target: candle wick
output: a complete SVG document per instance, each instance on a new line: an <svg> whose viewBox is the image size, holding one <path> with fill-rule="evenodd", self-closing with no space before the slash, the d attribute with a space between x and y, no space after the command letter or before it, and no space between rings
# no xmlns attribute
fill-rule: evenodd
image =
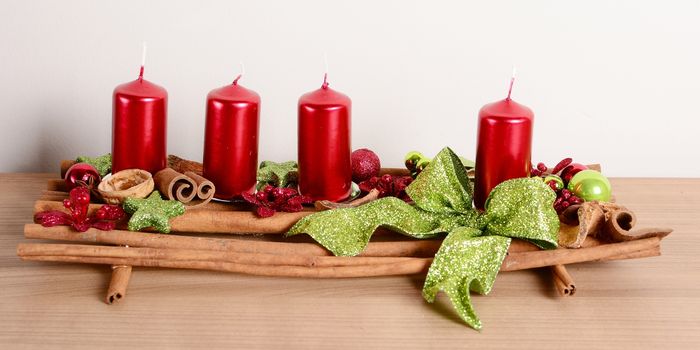
<svg viewBox="0 0 700 350"><path fill-rule="evenodd" d="M322 87L323 89L327 89L329 85L328 80L327 82L327 78L328 74L326 73L324 73L324 77Z"/></svg>
<svg viewBox="0 0 700 350"><path fill-rule="evenodd" d="M514 82L516 74L516 69L514 65L511 78L509 86L508 94L506 100L511 100L511 95Z"/></svg>
<svg viewBox="0 0 700 350"><path fill-rule="evenodd" d="M139 76L139 81L142 81L143 79L144 70L146 59L147 49L147 45L145 41L143 41L142 44L142 58Z"/></svg>
<svg viewBox="0 0 700 350"><path fill-rule="evenodd" d="M510 81L510 83L508 93L506 100L511 100L511 95L515 77L512 77Z"/></svg>
<svg viewBox="0 0 700 350"><path fill-rule="evenodd" d="M323 60L324 58L324 79L322 87L325 89L327 89L329 84L328 83L327 79L329 68L328 60L328 56L327 52L324 51Z"/></svg>
<svg viewBox="0 0 700 350"><path fill-rule="evenodd" d="M238 76L234 79L233 84L233 85L237 85L237 84L239 80L245 73L245 67L242 61L239 62L240 66L240 72Z"/></svg>

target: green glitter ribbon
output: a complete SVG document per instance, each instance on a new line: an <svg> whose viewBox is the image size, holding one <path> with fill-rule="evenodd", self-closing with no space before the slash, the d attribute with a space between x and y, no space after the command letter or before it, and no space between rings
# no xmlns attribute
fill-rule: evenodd
<svg viewBox="0 0 700 350"><path fill-rule="evenodd" d="M257 188L260 189L269 184L276 187L290 187L296 184L298 180L298 167L297 162L293 161L278 163L270 161L263 161L260 165L257 174L257 179L258 183Z"/></svg>
<svg viewBox="0 0 700 350"><path fill-rule="evenodd" d="M100 177L104 177L106 175L111 171L112 163L112 157L111 153L109 153L104 155L92 158L92 157L83 156L79 156L75 159L77 163L86 163L92 165L99 173Z"/></svg>
<svg viewBox="0 0 700 350"><path fill-rule="evenodd" d="M181 202L173 200L163 200L159 192L154 190L146 199L132 198L127 198L123 204L123 209L128 213L132 215L128 223L128 229L131 231L138 231L144 228L151 227L162 233L170 233L169 219L184 214L185 210L185 206Z"/></svg>
<svg viewBox="0 0 700 350"><path fill-rule="evenodd" d="M423 295L431 303L439 290L445 291L461 318L474 329L481 329L481 324L470 303L469 291L487 294L490 290L510 244L510 237L526 240L546 249L556 248L559 223L557 215L552 206L556 194L539 179L524 178L509 180L493 189L487 200L484 213L480 213L472 207L472 191L464 166L451 149L445 147L406 190L415 203L411 205L392 197L383 198L355 208L338 209L316 213L303 218L290 229L288 236L305 233L336 255L343 256L358 255L366 247L373 232L379 227L387 228L405 235L417 238L431 238L442 232L449 232L431 266L424 286Z"/></svg>
<svg viewBox="0 0 700 350"><path fill-rule="evenodd" d="M489 293L495 281L496 276L507 253L511 238L496 236L481 236L482 231L472 228L461 228L450 233L443 242L430 267L422 292L426 301L433 303L440 289L445 292L460 316L467 324L476 329L481 329L482 325L470 302L470 290L483 295Z"/></svg>

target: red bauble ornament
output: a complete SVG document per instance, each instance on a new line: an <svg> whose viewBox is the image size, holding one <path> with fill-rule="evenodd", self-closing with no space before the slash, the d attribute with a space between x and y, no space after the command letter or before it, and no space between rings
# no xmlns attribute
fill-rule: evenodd
<svg viewBox="0 0 700 350"><path fill-rule="evenodd" d="M351 153L352 179L356 184L369 179L374 176L379 176L381 168L379 157L372 151L365 148L355 150Z"/></svg>
<svg viewBox="0 0 700 350"><path fill-rule="evenodd" d="M83 186L91 189L97 186L101 180L99 173L92 165L85 163L76 163L67 170L64 179L66 185L69 190L79 186Z"/></svg>

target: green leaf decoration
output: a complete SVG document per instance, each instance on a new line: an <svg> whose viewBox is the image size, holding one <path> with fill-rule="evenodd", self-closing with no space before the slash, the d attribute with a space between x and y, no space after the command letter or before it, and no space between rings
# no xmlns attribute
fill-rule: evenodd
<svg viewBox="0 0 700 350"><path fill-rule="evenodd" d="M503 182L494 188L487 199L485 206L485 214L479 220L486 223L485 230L485 235L498 235L527 240L544 249L555 249L558 245L559 219L552 205L557 195L542 181L535 178L520 178Z"/></svg>
<svg viewBox="0 0 700 350"><path fill-rule="evenodd" d="M427 301L432 303L435 299L438 291L442 290L446 293L460 317L471 327L478 330L482 328L481 322L476 314L470 301L470 290L483 295L489 293L495 281L496 276L505 257L511 240L505 237L497 236L485 236L479 237L482 231L472 228L461 228L454 231L447 236L435 257L427 275L423 290L423 296Z"/></svg>
<svg viewBox="0 0 700 350"><path fill-rule="evenodd" d="M430 163L407 188L406 192L419 208L430 212L441 213L465 213L473 211L472 204L472 192L465 169L458 156L450 148L443 148Z"/></svg>

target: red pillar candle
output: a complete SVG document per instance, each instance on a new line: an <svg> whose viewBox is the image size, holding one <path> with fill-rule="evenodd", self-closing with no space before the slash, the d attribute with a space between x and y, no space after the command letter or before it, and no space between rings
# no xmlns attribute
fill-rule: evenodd
<svg viewBox="0 0 700 350"><path fill-rule="evenodd" d="M112 142L112 153L113 159L112 170L113 174L121 170L134 168L141 169L154 173L166 167L167 163L166 144L167 122L167 92L164 88L143 79L143 65L137 80L117 86L113 93L113 119Z"/></svg>
<svg viewBox="0 0 700 350"><path fill-rule="evenodd" d="M258 160L259 109L260 98L257 93L238 84L240 74L232 84L211 91L207 97L205 136L203 163L203 176L213 182L216 188L215 198L229 200L239 197L242 192L251 192L255 189Z"/></svg>
<svg viewBox="0 0 700 350"><path fill-rule="evenodd" d="M324 76L324 82L321 88L301 96L298 105L298 151L299 173L299 189L301 194L308 196L315 200L324 200L339 201L348 197L351 192L352 175L350 158L351 150L351 101L349 97L339 92L331 90Z"/></svg>
<svg viewBox="0 0 700 350"><path fill-rule="evenodd" d="M477 151L475 169L475 180L474 203L477 208L482 209L491 190L500 183L509 179L529 176L531 167L531 148L532 130L534 115L529 108L514 101L510 97L513 82L512 78L507 99L484 105L479 112Z"/></svg>

